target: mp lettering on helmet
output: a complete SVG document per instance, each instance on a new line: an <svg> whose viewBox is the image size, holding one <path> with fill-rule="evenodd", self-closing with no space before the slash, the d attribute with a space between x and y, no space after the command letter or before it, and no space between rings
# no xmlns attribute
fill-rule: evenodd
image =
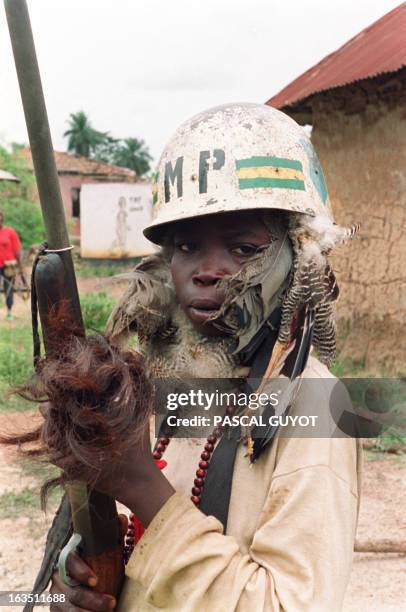
<svg viewBox="0 0 406 612"><path fill-rule="evenodd" d="M179 198L183 196L183 156L177 158L174 168L171 161L165 164L164 188L165 194L165 203L169 202L171 198L170 184L173 188L176 180L177 197Z"/></svg>
<svg viewBox="0 0 406 612"><path fill-rule="evenodd" d="M211 165L213 170L217 170L221 169L224 165L225 161L225 154L224 150L220 149L214 149L212 155L209 150L201 151L199 161L199 194L207 193L207 175Z"/></svg>
<svg viewBox="0 0 406 612"><path fill-rule="evenodd" d="M168 224L210 214L251 210L283 211L314 217L320 216L330 222L334 218L321 168L311 142L299 124L282 112L265 104L237 103L219 106L195 115L181 125L166 146L158 164L159 176L159 185L154 185L155 202L151 223L143 230L146 237L157 244L164 244Z"/></svg>
<svg viewBox="0 0 406 612"><path fill-rule="evenodd" d="M225 160L225 153L223 149L214 149L213 151L207 150L200 151L199 160L199 194L207 193L208 183L207 177L210 170L219 170L224 166ZM176 197L179 198L183 196L183 164L184 156L178 157L173 167L172 161L165 164L164 188L165 196L165 203L169 202L176 182Z"/></svg>

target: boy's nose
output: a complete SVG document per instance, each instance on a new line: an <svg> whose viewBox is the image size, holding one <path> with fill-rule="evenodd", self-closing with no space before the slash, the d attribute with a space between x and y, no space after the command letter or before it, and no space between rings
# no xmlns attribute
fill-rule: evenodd
<svg viewBox="0 0 406 612"><path fill-rule="evenodd" d="M216 285L222 276L218 274L209 272L196 272L193 276L193 284L200 286L211 286Z"/></svg>
<svg viewBox="0 0 406 612"><path fill-rule="evenodd" d="M203 258L199 261L195 271L192 276L193 283L196 285L205 286L210 286L215 285L222 279L230 274L226 267L215 253L210 254L212 255Z"/></svg>

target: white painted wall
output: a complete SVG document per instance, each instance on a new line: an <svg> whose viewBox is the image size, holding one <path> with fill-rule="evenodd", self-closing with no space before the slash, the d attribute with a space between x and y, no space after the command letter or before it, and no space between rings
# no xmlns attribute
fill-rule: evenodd
<svg viewBox="0 0 406 612"><path fill-rule="evenodd" d="M152 199L151 184L108 183L84 184L81 189L81 257L93 258L120 259L151 254L155 249L154 245L145 238L142 232L143 228L149 224L152 212Z"/></svg>

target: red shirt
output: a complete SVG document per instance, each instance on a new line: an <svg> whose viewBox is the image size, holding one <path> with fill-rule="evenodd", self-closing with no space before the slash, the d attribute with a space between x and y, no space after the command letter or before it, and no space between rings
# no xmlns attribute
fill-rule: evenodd
<svg viewBox="0 0 406 612"><path fill-rule="evenodd" d="M0 227L0 268L4 267L5 261L10 260L16 260L16 254L21 251L21 244L18 236L16 232L13 228L6 226Z"/></svg>

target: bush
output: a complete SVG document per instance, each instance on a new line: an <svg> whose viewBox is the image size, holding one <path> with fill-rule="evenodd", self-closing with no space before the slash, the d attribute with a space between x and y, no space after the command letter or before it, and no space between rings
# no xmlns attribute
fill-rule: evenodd
<svg viewBox="0 0 406 612"><path fill-rule="evenodd" d="M22 157L18 155L18 146L14 146L12 154L2 147L0 147L0 168L13 174L20 179L20 183L15 183L7 181L0 181L0 208L4 210L6 225L12 226L18 233L22 243L23 248L27 248L31 245L43 241L45 236L41 212L38 204L30 200L28 195L30 188L35 183L34 178L25 161Z"/></svg>
<svg viewBox="0 0 406 612"><path fill-rule="evenodd" d="M21 198L8 198L3 201L2 207L5 214L5 224L14 228L17 232L20 238L23 248L26 249L32 245L42 242L45 237L42 221L42 215L37 205Z"/></svg>
<svg viewBox="0 0 406 612"><path fill-rule="evenodd" d="M105 291L81 295L81 303L82 311L85 327L87 331L94 331L103 332L108 318L115 304L114 298L109 297Z"/></svg>

